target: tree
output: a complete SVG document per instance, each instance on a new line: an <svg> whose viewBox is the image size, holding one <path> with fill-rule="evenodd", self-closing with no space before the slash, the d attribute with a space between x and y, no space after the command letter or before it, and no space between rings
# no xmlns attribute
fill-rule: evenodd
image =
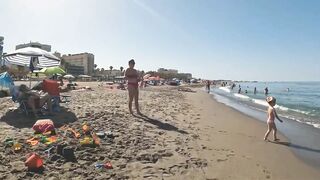
<svg viewBox="0 0 320 180"><path fill-rule="evenodd" d="M122 66L120 67L121 75L123 75L124 68Z"/></svg>
<svg viewBox="0 0 320 180"><path fill-rule="evenodd" d="M108 79L110 80L111 74L112 76L112 72L113 66L111 66L109 67L110 71Z"/></svg>

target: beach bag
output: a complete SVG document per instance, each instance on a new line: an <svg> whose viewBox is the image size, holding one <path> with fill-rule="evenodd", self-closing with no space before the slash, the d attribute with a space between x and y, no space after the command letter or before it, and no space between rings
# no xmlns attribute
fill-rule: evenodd
<svg viewBox="0 0 320 180"><path fill-rule="evenodd" d="M36 122L33 126L33 130L40 133L44 133L49 131L53 131L54 129L54 125L52 121L53 120L47 119L42 119L44 120L40 120L36 121Z"/></svg>

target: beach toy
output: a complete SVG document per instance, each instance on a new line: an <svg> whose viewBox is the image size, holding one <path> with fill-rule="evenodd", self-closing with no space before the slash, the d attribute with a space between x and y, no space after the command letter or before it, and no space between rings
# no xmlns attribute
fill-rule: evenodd
<svg viewBox="0 0 320 180"><path fill-rule="evenodd" d="M111 163L109 162L107 163L103 166L107 169L113 169L113 167Z"/></svg>
<svg viewBox="0 0 320 180"><path fill-rule="evenodd" d="M22 149L22 145L19 143L15 143L14 145L13 143L13 148L15 152L17 152L21 150Z"/></svg>
<svg viewBox="0 0 320 180"><path fill-rule="evenodd" d="M34 138L32 138L28 140L27 139L27 143L28 143L33 146L37 145L39 142L36 138L32 137Z"/></svg>
<svg viewBox="0 0 320 180"><path fill-rule="evenodd" d="M88 123L83 123L82 130L83 128L84 133L88 133L90 129L90 127L86 124Z"/></svg>
<svg viewBox="0 0 320 180"><path fill-rule="evenodd" d="M62 155L65 159L67 161L72 161L72 162L76 161L76 158L74 153L74 149L70 147L64 147L62 150Z"/></svg>
<svg viewBox="0 0 320 180"><path fill-rule="evenodd" d="M80 138L81 134L80 133L76 131L71 128L68 128L67 130L72 132L76 138Z"/></svg>
<svg viewBox="0 0 320 180"><path fill-rule="evenodd" d="M104 164L98 163L99 164L95 164L96 169L97 168L100 168L104 167Z"/></svg>
<svg viewBox="0 0 320 180"><path fill-rule="evenodd" d="M43 152L46 154L47 154L48 159L50 156L50 151L55 147L53 146Z"/></svg>
<svg viewBox="0 0 320 180"><path fill-rule="evenodd" d="M92 137L93 141L94 144L99 146L100 144L100 140L98 136L94 133L92 133Z"/></svg>
<svg viewBox="0 0 320 180"><path fill-rule="evenodd" d="M26 167L27 166L29 170L36 170L42 167L43 165L43 161L40 156L35 153L31 153L27 159L25 163Z"/></svg>
<svg viewBox="0 0 320 180"><path fill-rule="evenodd" d="M113 138L114 137L112 131L106 131L105 133L108 138Z"/></svg>
<svg viewBox="0 0 320 180"><path fill-rule="evenodd" d="M63 155L63 148L67 146L66 144L58 144L56 149L57 153L58 154Z"/></svg>
<svg viewBox="0 0 320 180"><path fill-rule="evenodd" d="M107 169L113 169L113 167L110 162L108 162L104 164L101 163L95 164L95 167L98 168L103 168L103 167Z"/></svg>
<svg viewBox="0 0 320 180"><path fill-rule="evenodd" d="M87 136L85 137L84 138L84 139L80 141L80 144L83 145L88 145L93 144L93 142L92 138L91 138Z"/></svg>
<svg viewBox="0 0 320 180"><path fill-rule="evenodd" d="M53 143L57 141L57 137L56 136L52 136L47 138L46 139L47 142L44 143L48 145Z"/></svg>
<svg viewBox="0 0 320 180"><path fill-rule="evenodd" d="M42 133L43 135L48 136L52 135L54 131L49 131Z"/></svg>
<svg viewBox="0 0 320 180"><path fill-rule="evenodd" d="M13 146L14 142L12 138L7 138L4 142L5 145L8 146Z"/></svg>
<svg viewBox="0 0 320 180"><path fill-rule="evenodd" d="M104 132L100 131L101 132L97 132L96 135L100 138L104 138L106 134Z"/></svg>

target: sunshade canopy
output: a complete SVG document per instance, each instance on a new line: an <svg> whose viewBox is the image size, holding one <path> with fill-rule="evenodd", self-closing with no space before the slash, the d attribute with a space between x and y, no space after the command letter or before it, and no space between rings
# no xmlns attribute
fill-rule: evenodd
<svg viewBox="0 0 320 180"><path fill-rule="evenodd" d="M48 76L50 76L56 74L60 74L62 75L67 73L61 68L59 67L47 67L49 68L44 68L41 70L39 71L47 75Z"/></svg>
<svg viewBox="0 0 320 180"><path fill-rule="evenodd" d="M29 67L31 58L34 57L38 57L39 63L38 67L40 68L49 67L59 66L60 64L60 59L52 54L44 50L37 48L30 47L26 47L26 48L19 49L11 53L6 54L3 58L2 65L12 65L25 66Z"/></svg>

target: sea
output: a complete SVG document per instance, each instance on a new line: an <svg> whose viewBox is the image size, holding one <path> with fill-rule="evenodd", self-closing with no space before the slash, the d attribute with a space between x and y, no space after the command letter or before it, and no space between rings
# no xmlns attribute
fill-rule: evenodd
<svg viewBox="0 0 320 180"><path fill-rule="evenodd" d="M244 105L249 106L254 109L264 111L267 109L268 105L266 101L266 96L264 92L264 88L268 88L269 92L268 96L272 96L276 98L278 104L274 107L277 109L278 114L289 119L310 125L316 128L320 128L320 82L257 82L255 83L250 82L246 83L237 83L233 89L229 86L225 87L221 87L213 89L213 93L233 99L239 103ZM255 95L254 93L254 88L258 89ZM241 89L241 93L238 92L240 84Z"/></svg>
<svg viewBox="0 0 320 180"><path fill-rule="evenodd" d="M282 141L277 144L287 146L300 158L309 164L320 169L320 82L242 82L237 84L232 90L231 86L219 87L212 87L210 92L217 101L233 108L245 114L265 123L267 120L267 113L266 113L268 105L266 101L266 97L271 96L275 97L277 105L275 107L278 114L284 122L282 123L276 121L278 130L288 139L288 143ZM264 90L268 87L268 95L266 96ZM261 132L261 139L262 139L265 132ZM239 93L239 87L241 87L241 92ZM255 87L257 91L254 93Z"/></svg>

